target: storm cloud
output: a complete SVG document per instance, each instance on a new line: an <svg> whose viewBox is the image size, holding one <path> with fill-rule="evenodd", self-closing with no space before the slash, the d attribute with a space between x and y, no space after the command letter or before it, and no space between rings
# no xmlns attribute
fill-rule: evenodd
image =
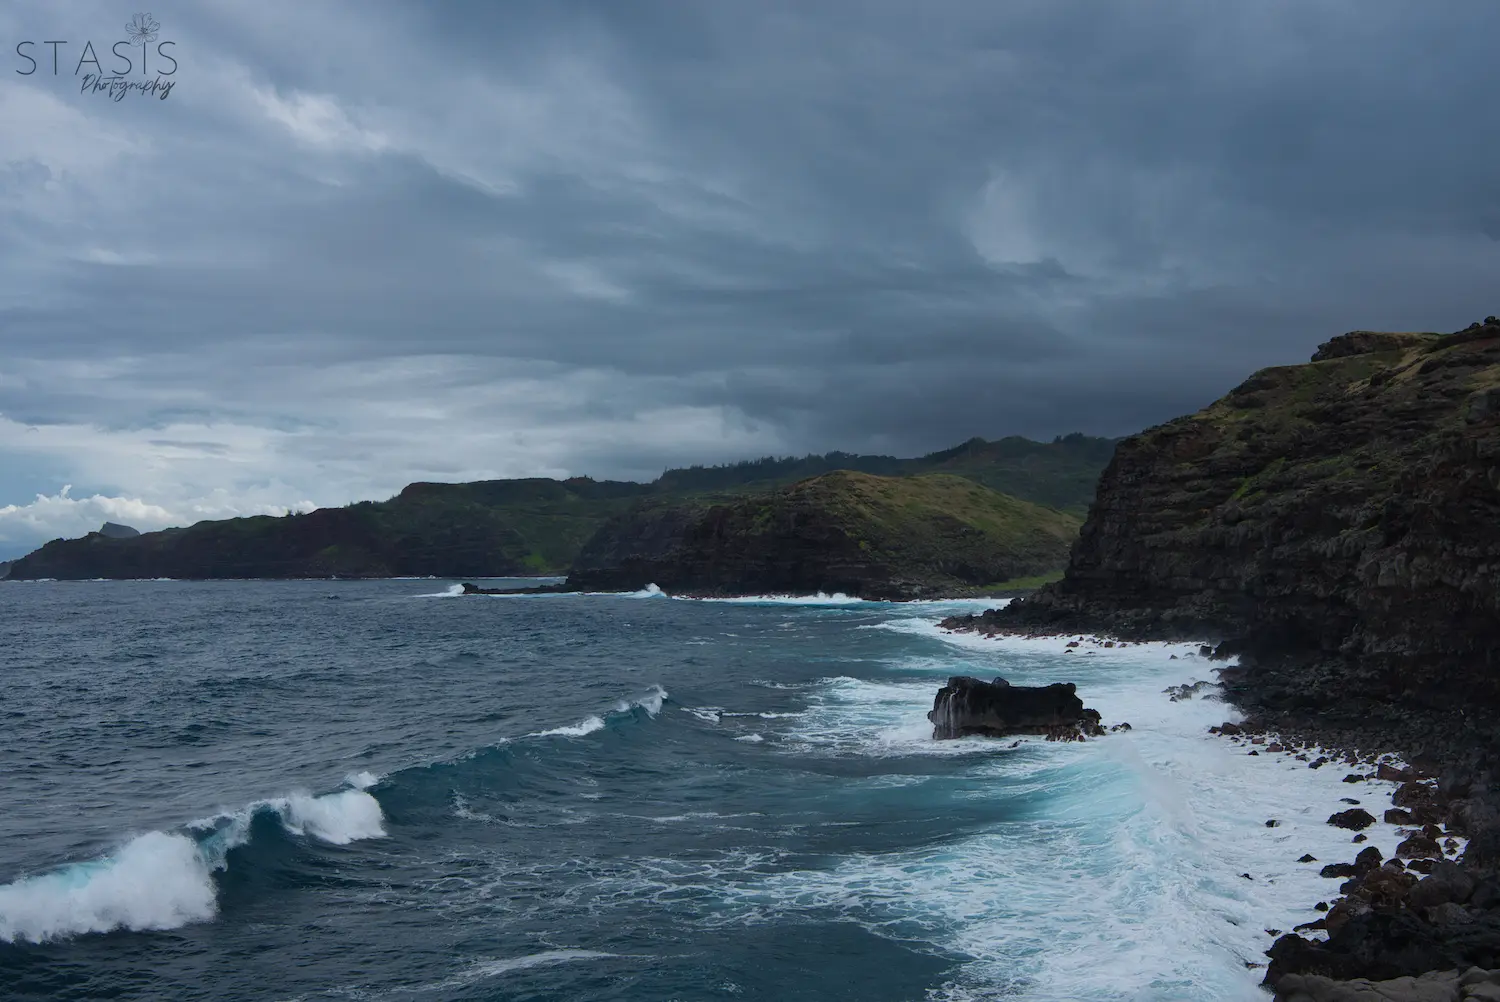
<svg viewBox="0 0 1500 1002"><path fill-rule="evenodd" d="M387 496L411 480L541 475L649 478L671 465L833 449L914 455L979 435L1125 434L1206 404L1260 366L1301 361L1325 338L1353 328L1452 330L1494 312L1500 243L1500 129L1496 128L1500 7L1478 0L1423 7L1369 0L1205 4L1193 2L669 3L562 2L489 4L206 3L159 11L147 79L162 40L177 63L169 95L83 93L75 64L89 41L104 62L134 13L109 2L10 5L0 20L0 558L115 517L145 527ZM55 76L44 46L30 75L17 45L64 39Z"/></svg>

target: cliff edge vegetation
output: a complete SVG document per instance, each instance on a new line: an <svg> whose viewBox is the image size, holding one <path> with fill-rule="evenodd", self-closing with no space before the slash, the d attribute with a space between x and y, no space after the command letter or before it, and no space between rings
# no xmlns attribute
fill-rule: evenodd
<svg viewBox="0 0 1500 1002"><path fill-rule="evenodd" d="M897 479L842 470L765 492L726 500L644 504L611 521L579 552L568 587L590 590L636 589L654 583L667 590L707 595L838 592L878 599L904 599L965 593L1053 571L1064 563L1080 522L1075 516L1006 495L965 478L944 473Z"/></svg>

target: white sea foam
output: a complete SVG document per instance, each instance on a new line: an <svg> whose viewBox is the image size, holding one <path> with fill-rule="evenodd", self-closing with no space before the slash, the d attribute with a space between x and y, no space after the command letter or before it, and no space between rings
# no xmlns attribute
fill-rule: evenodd
<svg viewBox="0 0 1500 1002"><path fill-rule="evenodd" d="M1003 821L945 844L884 853L848 853L829 868L789 869L784 859L736 850L694 861L642 858L594 875L593 892L606 901L663 902L695 910L694 922L715 925L838 919L905 942L925 942L944 955L966 958L951 982L929 995L934 1001L1004 997L1037 1002L1259 1000L1261 973L1245 963L1264 963L1270 934L1319 917L1312 905L1335 895L1337 883L1317 876L1323 863L1349 860L1361 846L1325 820L1351 795L1378 816L1395 783L1344 783L1337 765L1314 771L1297 759L1206 735L1206 727L1234 715L1225 703L1195 699L1173 703L1161 689L1194 677L1166 644L1098 656L1082 693L1110 720L1129 719L1133 730L1082 743L1029 742L1018 755L996 741L933 742L924 716L933 685L825 679L822 697L786 736L790 742L868 756L921 753L972 754L968 798L1008 800ZM944 777L898 772L859 780L868 789L949 781ZM1401 838L1395 826L1376 824L1365 842L1389 854ZM1297 863L1304 852L1319 861Z"/></svg>
<svg viewBox="0 0 1500 1002"><path fill-rule="evenodd" d="M500 819L487 813L473 810L467 798L455 792L452 798L454 816L460 819L495 824L505 823Z"/></svg>
<svg viewBox="0 0 1500 1002"><path fill-rule="evenodd" d="M669 694L661 685L653 685L644 696L631 700L620 700L614 707L612 712L618 714L628 713L637 708L643 709L649 716L654 717L660 713ZM576 723L529 734L530 737L547 737L551 736L582 737L604 729L607 723L603 717L594 715Z"/></svg>
<svg viewBox="0 0 1500 1002"><path fill-rule="evenodd" d="M200 852L194 841L184 835L150 832L131 840L110 856L0 886L0 941L44 941L93 932L105 932L117 929L161 930L213 919L217 910L210 863Z"/></svg>
<svg viewBox="0 0 1500 1002"><path fill-rule="evenodd" d="M285 827L294 834L308 834L331 844L344 845L356 840L384 837L383 816L379 803L372 795L358 788L318 797L296 794L276 802Z"/></svg>
<svg viewBox="0 0 1500 1002"><path fill-rule="evenodd" d="M1043 789L1047 796L1016 800L1015 819L934 850L849 856L831 870L778 872L722 890L758 920L813 910L836 913L882 934L921 940L971 959L956 980L932 998L987 997L998 989L1027 1000L1180 999L1258 999L1260 972L1244 965L1264 962L1271 929L1285 931L1319 916L1312 905L1335 896L1337 884L1317 875L1324 863L1349 860L1367 844L1389 855L1401 838L1395 826L1377 823L1362 846L1325 820L1352 796L1378 817L1397 784L1372 781L1345 785L1340 763L1316 771L1294 757L1207 735L1208 726L1239 717L1230 705L1204 696L1172 703L1164 687L1212 677L1212 665L1186 644L1135 644L1106 648L1088 637L1075 649L1058 639L986 638L942 632L922 621L897 621L886 628L938 637L964 651L964 672L1029 684L1069 680L1108 723L1129 721L1133 730L1082 743L1027 741L1013 754L1005 742L982 739L934 742L924 713L931 707L934 680L915 682L830 678L811 694L810 711L786 734L786 746L839 755L973 755L974 798L1020 798ZM941 658L917 670L942 672ZM1296 862L1306 852L1319 862Z"/></svg>
<svg viewBox="0 0 1500 1002"><path fill-rule="evenodd" d="M480 980L530 968L550 966L559 964L622 957L618 954L573 948L560 948L524 956L484 961L476 961L456 975L435 982L407 988L395 989L393 993L426 993L456 989L472 984ZM299 1002L295 999L287 1002Z"/></svg>
<svg viewBox="0 0 1500 1002"><path fill-rule="evenodd" d="M866 600L839 592L832 593L819 592L812 594L768 594L718 598L712 597L696 599L698 601L713 603L759 605L828 606L838 606L868 604Z"/></svg>
<svg viewBox="0 0 1500 1002"><path fill-rule="evenodd" d="M118 929L141 931L170 929L215 918L217 910L213 872L225 868L229 851L248 841L252 816L261 809L275 811L287 831L337 845L385 835L379 801L363 790L380 779L367 771L348 778L352 789L319 796L298 793L252 804L243 809L192 822L181 832L152 831L131 839L112 854L0 886L0 941L43 941Z"/></svg>
<svg viewBox="0 0 1500 1002"><path fill-rule="evenodd" d="M884 607L893 604L885 601L866 599L840 592L792 593L772 593L722 597L706 596L672 595L653 583L636 592L597 592L583 593L588 595L633 598L667 598L677 601L737 605L776 605L818 607ZM903 608L921 609L924 613L939 615L946 613L974 612L1004 606L1009 599L934 599L910 601L899 603Z"/></svg>
<svg viewBox="0 0 1500 1002"><path fill-rule="evenodd" d="M541 737L554 736L581 737L603 729L606 725L604 720L598 716L591 716L578 723L537 732L533 736Z"/></svg>
<svg viewBox="0 0 1500 1002"><path fill-rule="evenodd" d="M637 598L666 598L670 597L655 584L651 583L644 588L635 592L625 593L619 593L622 597Z"/></svg>
<svg viewBox="0 0 1500 1002"><path fill-rule="evenodd" d="M429 598L447 598L464 596L463 584L452 584L443 591L435 593L426 593L414 597Z"/></svg>
<svg viewBox="0 0 1500 1002"><path fill-rule="evenodd" d="M476 966L481 975L488 977L539 966L609 958L617 955L609 953L579 949L557 949L520 957L480 962Z"/></svg>
<svg viewBox="0 0 1500 1002"><path fill-rule="evenodd" d="M640 707L653 717L658 715L669 695L665 689L659 685L653 685L646 695L632 701L621 701L616 707L616 712L628 712L635 707Z"/></svg>
<svg viewBox="0 0 1500 1002"><path fill-rule="evenodd" d="M784 712L772 711L750 711L746 712L728 711L723 711L721 715L727 718L746 718L773 719L792 718L804 715L804 711L788 711Z"/></svg>

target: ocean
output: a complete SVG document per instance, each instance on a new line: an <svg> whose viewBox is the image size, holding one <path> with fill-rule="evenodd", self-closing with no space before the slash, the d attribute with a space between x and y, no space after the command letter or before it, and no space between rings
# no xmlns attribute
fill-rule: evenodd
<svg viewBox="0 0 1500 1002"><path fill-rule="evenodd" d="M471 1000L1258 1000L1269 934L1318 917L1312 906L1337 894L1313 862L1352 859L1351 834L1323 823L1342 802L1389 791L1341 783L1342 774L1209 736L1206 727L1237 715L1212 697L1172 702L1163 688L1215 676L1194 645L1083 645L945 634L936 620L993 602L870 603L837 596L688 601L659 594L461 597L452 581L3 583L0 598L0 999ZM1107 723L1130 722L1132 730L1077 744L973 738L934 743L925 715L944 680L955 673L1029 684L1071 680ZM1396 830L1379 825L1370 841L1389 853Z"/></svg>

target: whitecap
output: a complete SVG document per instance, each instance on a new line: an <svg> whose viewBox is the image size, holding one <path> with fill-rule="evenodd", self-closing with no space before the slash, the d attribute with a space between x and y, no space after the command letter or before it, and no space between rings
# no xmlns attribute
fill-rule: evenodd
<svg viewBox="0 0 1500 1002"><path fill-rule="evenodd" d="M565 948L519 957L479 962L476 966L478 972L483 976L488 977L539 966L582 961L611 958L617 955L611 953L579 949Z"/></svg>
<svg viewBox="0 0 1500 1002"><path fill-rule="evenodd" d="M628 714L638 707L654 718L659 714L670 694L659 684L651 687L645 695L635 699L620 700L613 708L613 714ZM546 730L530 733L528 737L549 737L553 736L582 737L604 729L607 723L603 716L592 715L576 723Z"/></svg>
<svg viewBox="0 0 1500 1002"><path fill-rule="evenodd" d="M213 919L217 912L216 887L211 874L226 867L230 851L248 842L252 817L261 810L274 811L286 831L336 845L384 836L383 815L377 799L360 787L318 796L300 793L253 803L244 808L191 822L178 832L151 831L128 840L116 851L98 859L76 863L0 886L0 941L26 940L38 942L118 929L138 931L164 930ZM375 785L379 778L369 772L350 777L351 787Z"/></svg>
<svg viewBox="0 0 1500 1002"><path fill-rule="evenodd" d="M372 795L358 788L316 797L303 794L295 794L274 803L282 817L284 826L295 835L307 834L334 845L345 845L356 840L385 837L383 813L378 802Z"/></svg>
<svg viewBox="0 0 1500 1002"><path fill-rule="evenodd" d="M217 912L216 893L211 874L212 866L190 837L153 831L134 838L111 855L0 886L0 941L43 942L85 933L107 932L118 929L163 930L213 919Z"/></svg>
<svg viewBox="0 0 1500 1002"><path fill-rule="evenodd" d="M554 736L581 737L601 730L606 726L604 720L598 716L590 716L575 724L560 727L533 733L531 736L542 737Z"/></svg>
<svg viewBox="0 0 1500 1002"><path fill-rule="evenodd" d="M464 595L464 589L462 584L452 584L443 591L434 593L426 593L415 596L422 598L446 598L459 597Z"/></svg>

